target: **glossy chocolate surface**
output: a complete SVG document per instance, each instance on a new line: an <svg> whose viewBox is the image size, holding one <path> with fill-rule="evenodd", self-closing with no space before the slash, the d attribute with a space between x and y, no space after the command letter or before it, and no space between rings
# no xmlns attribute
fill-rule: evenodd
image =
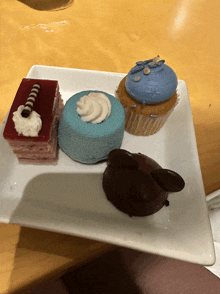
<svg viewBox="0 0 220 294"><path fill-rule="evenodd" d="M109 153L108 160L108 165L103 175L103 186L107 199L118 209L130 216L145 216L158 212L164 205L168 206L169 203L167 199L170 192L177 192L182 190L186 184L180 175L170 170L163 169L157 162L145 155L141 154L133 154L125 150L119 149L115 149Z"/></svg>

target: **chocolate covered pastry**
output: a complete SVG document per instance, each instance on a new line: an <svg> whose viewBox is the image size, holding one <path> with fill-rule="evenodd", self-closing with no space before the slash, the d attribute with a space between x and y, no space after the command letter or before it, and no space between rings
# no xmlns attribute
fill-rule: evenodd
<svg viewBox="0 0 220 294"><path fill-rule="evenodd" d="M154 160L140 153L134 154L122 149L115 149L109 153L107 167L103 175L103 188L108 200L118 209L131 217L134 216L139 216L141 217L153 214L160 210L164 205L169 206L168 195L172 192L179 192L184 188L185 182L179 174L171 170L164 169Z"/></svg>

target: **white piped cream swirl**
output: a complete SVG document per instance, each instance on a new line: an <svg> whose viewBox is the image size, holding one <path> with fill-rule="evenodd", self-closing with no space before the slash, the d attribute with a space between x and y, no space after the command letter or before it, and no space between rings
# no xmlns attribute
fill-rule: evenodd
<svg viewBox="0 0 220 294"><path fill-rule="evenodd" d="M42 121L39 114L37 112L33 111L30 113L29 117L26 118L21 115L22 112L24 108L24 105L20 105L17 110L18 111L13 112L13 116L12 119L14 122L16 131L17 131L19 135L35 137L37 137L40 130L41 130L42 126Z"/></svg>
<svg viewBox="0 0 220 294"><path fill-rule="evenodd" d="M94 124L100 123L108 118L111 112L111 103L109 99L104 93L96 92L92 92L80 98L80 100L76 103L77 107L76 111L80 116L82 120L86 122L90 122Z"/></svg>

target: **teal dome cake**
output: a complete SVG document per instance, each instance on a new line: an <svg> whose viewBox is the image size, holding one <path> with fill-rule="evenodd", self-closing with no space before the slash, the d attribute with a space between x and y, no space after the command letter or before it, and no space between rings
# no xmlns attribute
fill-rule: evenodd
<svg viewBox="0 0 220 294"><path fill-rule="evenodd" d="M82 91L69 98L64 107L60 121L58 133L58 142L61 149L72 159L81 163L88 164L92 164L102 160L106 159L111 150L122 147L121 146L124 134L125 116L124 110L120 102L113 96L107 93L99 91Z"/></svg>

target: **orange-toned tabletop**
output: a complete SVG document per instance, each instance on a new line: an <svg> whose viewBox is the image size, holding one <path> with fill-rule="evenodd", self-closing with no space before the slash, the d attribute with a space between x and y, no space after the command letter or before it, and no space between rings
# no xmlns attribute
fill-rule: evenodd
<svg viewBox="0 0 220 294"><path fill-rule="evenodd" d="M220 79L219 60L220 39L219 30L220 24L219 15L220 1L196 0L138 0L134 1L70 0L1 0L0 7L0 63L1 67L0 76L0 124L11 106L16 91L22 78L26 76L31 67L38 64L43 65L127 73L137 60L144 60L160 55L175 71L179 79L185 81L188 88L194 123L199 156L205 191L208 194L220 188L220 107L218 89L218 83ZM30 290L48 281L59 277L69 269L113 249L112 245L67 235L32 229L10 224L0 224L0 294L7 293L26 293Z"/></svg>

